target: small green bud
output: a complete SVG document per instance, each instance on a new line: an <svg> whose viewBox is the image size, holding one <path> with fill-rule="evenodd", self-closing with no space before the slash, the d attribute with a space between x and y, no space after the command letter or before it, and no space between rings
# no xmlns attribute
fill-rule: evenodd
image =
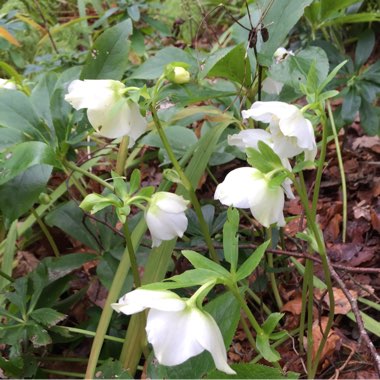
<svg viewBox="0 0 380 380"><path fill-rule="evenodd" d="M188 70L187 72L187 67L188 69L189 65L183 62L172 62L165 67L165 72L164 72L167 79L172 82L178 84L184 84L189 82L190 80L190 74Z"/></svg>
<svg viewBox="0 0 380 380"><path fill-rule="evenodd" d="M48 205L51 201L51 197L47 194L43 192L41 192L39 196L39 203L44 205Z"/></svg>

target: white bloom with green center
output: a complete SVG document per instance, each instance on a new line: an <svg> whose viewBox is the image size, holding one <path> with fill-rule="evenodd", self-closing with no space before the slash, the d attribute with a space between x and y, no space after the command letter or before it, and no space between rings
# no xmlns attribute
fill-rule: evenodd
<svg viewBox="0 0 380 380"><path fill-rule="evenodd" d="M190 202L186 200L181 196L168 192L157 192L152 197L145 215L146 222L152 237L152 247L156 247L160 245L162 241L170 240L176 237L182 237L187 228L188 222L185 212L189 203Z"/></svg>
<svg viewBox="0 0 380 380"><path fill-rule="evenodd" d="M11 80L0 78L0 88L2 88L12 90L16 90L17 88L14 82L11 81Z"/></svg>
<svg viewBox="0 0 380 380"><path fill-rule="evenodd" d="M125 98L124 95L126 88L124 84L118 81L112 80L75 80L69 84L68 92L65 96L65 100L69 102L76 110L87 108L87 112L88 120L96 131L101 135L108 138L116 138L128 135L131 139L130 146L147 130L147 123L145 119L141 114L137 104Z"/></svg>
<svg viewBox="0 0 380 380"><path fill-rule="evenodd" d="M218 185L215 192L214 198L220 201L222 204L239 208L249 208L252 214L263 226L268 227L272 224L276 224L283 227L285 223L283 212L284 204L284 190L281 186L269 187L269 180L265 174L254 168L248 167L243 167L231 171L226 177L223 182Z"/></svg>
<svg viewBox="0 0 380 380"><path fill-rule="evenodd" d="M313 127L310 121L304 117L302 113L296 106L277 101L270 101L266 102L258 101L253 104L249 110L243 110L242 113L243 118L249 118L269 124L269 128L271 135L271 139L273 143L273 150L282 158L290 158L304 152L305 156L305 160L314 161L317 150Z"/></svg>
<svg viewBox="0 0 380 380"><path fill-rule="evenodd" d="M190 358L199 354L205 350L209 351L213 358L217 369L228 374L236 374L227 363L227 357L223 338L218 326L210 314L196 307L193 300L182 299L174 293L166 290L162 291L141 289L137 289L121 297L118 303L111 304L113 309L128 315L137 313L149 307L146 329L148 341L152 344L156 358L161 365L172 366L181 364Z"/></svg>

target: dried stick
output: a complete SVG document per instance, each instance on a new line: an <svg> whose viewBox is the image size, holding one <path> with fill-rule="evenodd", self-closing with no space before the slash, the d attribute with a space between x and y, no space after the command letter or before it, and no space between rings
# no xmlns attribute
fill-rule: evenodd
<svg viewBox="0 0 380 380"><path fill-rule="evenodd" d="M332 278L336 281L341 289L345 295L351 306L353 312L355 316L356 321L359 328L360 337L361 337L369 349L374 360L375 368L380 377L380 355L378 355L375 347L373 343L370 339L366 330L365 331L363 320L358 307L357 301L351 294L345 285L343 281L336 272L331 263L328 257L327 261Z"/></svg>

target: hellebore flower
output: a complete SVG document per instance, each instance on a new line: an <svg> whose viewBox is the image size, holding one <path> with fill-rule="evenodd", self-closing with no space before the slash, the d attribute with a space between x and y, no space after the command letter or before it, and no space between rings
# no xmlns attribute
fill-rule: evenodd
<svg viewBox="0 0 380 380"><path fill-rule="evenodd" d="M160 245L163 240L171 240L177 236L182 237L187 228L188 222L185 211L189 202L181 196L168 192L157 192L152 197L148 208L145 214L146 222L152 237L152 247L156 247Z"/></svg>
<svg viewBox="0 0 380 380"><path fill-rule="evenodd" d="M282 89L284 85L285 84L278 81L277 81L270 77L266 77L263 82L262 85L262 90L268 94L272 94L276 95L280 94Z"/></svg>
<svg viewBox="0 0 380 380"><path fill-rule="evenodd" d="M113 309L128 315L140 312L149 307L146 329L148 341L152 344L155 355L160 364L168 366L178 365L206 350L211 353L217 369L228 374L236 374L227 363L227 357L222 335L215 321L210 314L196 307L191 300L182 299L174 293L166 290L162 291L141 289L137 289L121 297L118 303L111 304Z"/></svg>
<svg viewBox="0 0 380 380"><path fill-rule="evenodd" d="M310 121L304 117L300 110L296 106L277 101L272 101L264 102L258 101L253 104L249 110L243 110L242 113L243 118L249 118L266 123L269 123L269 129L272 135L273 149L281 158L291 158L303 152L305 153L305 160L314 161L317 151L313 127Z"/></svg>
<svg viewBox="0 0 380 380"><path fill-rule="evenodd" d="M16 90L17 88L14 82L11 81L11 80L0 78L0 88L2 88L12 90Z"/></svg>
<svg viewBox="0 0 380 380"><path fill-rule="evenodd" d="M223 182L218 185L214 195L214 199L218 199L222 204L239 208L250 208L252 214L263 226L267 227L275 223L279 226L284 226L285 222L283 214L284 200L284 190L281 186L269 187L269 181L265 175L257 169L249 167L243 167L231 171L226 177Z"/></svg>
<svg viewBox="0 0 380 380"><path fill-rule="evenodd" d="M190 73L186 69L182 67L177 66L175 67L174 68L174 75L173 82L177 84L184 84L189 82L190 80Z"/></svg>
<svg viewBox="0 0 380 380"><path fill-rule="evenodd" d="M274 55L273 55L277 64L282 62L288 58L290 56L294 56L294 55L293 51L285 49L284 47L280 47L275 51Z"/></svg>
<svg viewBox="0 0 380 380"><path fill-rule="evenodd" d="M77 110L87 108L87 112L88 120L96 131L101 135L108 138L117 138L127 135L131 138L130 146L144 133L147 128L147 123L145 119L141 114L137 104L124 98L125 85L119 81L111 80L75 80L69 84L68 92L65 96L65 100L71 104Z"/></svg>

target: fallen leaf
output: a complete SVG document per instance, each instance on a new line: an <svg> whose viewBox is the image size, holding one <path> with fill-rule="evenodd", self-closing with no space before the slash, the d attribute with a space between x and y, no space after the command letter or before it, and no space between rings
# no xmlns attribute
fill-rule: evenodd
<svg viewBox="0 0 380 380"><path fill-rule="evenodd" d="M334 310L334 314L340 314L345 315L351 311L351 306L347 298L341 289L337 288L333 288L334 301L335 305ZM315 289L314 294L317 299L321 301L323 294L323 301L330 309L330 302L328 293L325 292L325 290ZM355 290L349 290L350 294L356 299L358 294Z"/></svg>
<svg viewBox="0 0 380 380"><path fill-rule="evenodd" d="M318 320L314 321L312 330L313 342L312 355L314 361L315 358L324 334L327 325L328 319L327 317L322 317L320 321ZM324 357L332 355L334 351L339 349L341 338L335 333L332 328L329 332L328 337L324 346L321 353L320 359L323 359Z"/></svg>
<svg viewBox="0 0 380 380"><path fill-rule="evenodd" d="M286 311L294 315L299 315L301 314L302 306L302 298L303 297L299 296L292 300L291 300L285 304L283 306L281 310L282 312Z"/></svg>
<svg viewBox="0 0 380 380"><path fill-rule="evenodd" d="M380 216L375 210L371 209L370 212L370 218L372 226L379 234L380 232Z"/></svg>
<svg viewBox="0 0 380 380"><path fill-rule="evenodd" d="M380 138L377 136L367 136L366 135L356 138L352 145L353 149L362 148L368 148L375 152L376 153L380 153Z"/></svg>

